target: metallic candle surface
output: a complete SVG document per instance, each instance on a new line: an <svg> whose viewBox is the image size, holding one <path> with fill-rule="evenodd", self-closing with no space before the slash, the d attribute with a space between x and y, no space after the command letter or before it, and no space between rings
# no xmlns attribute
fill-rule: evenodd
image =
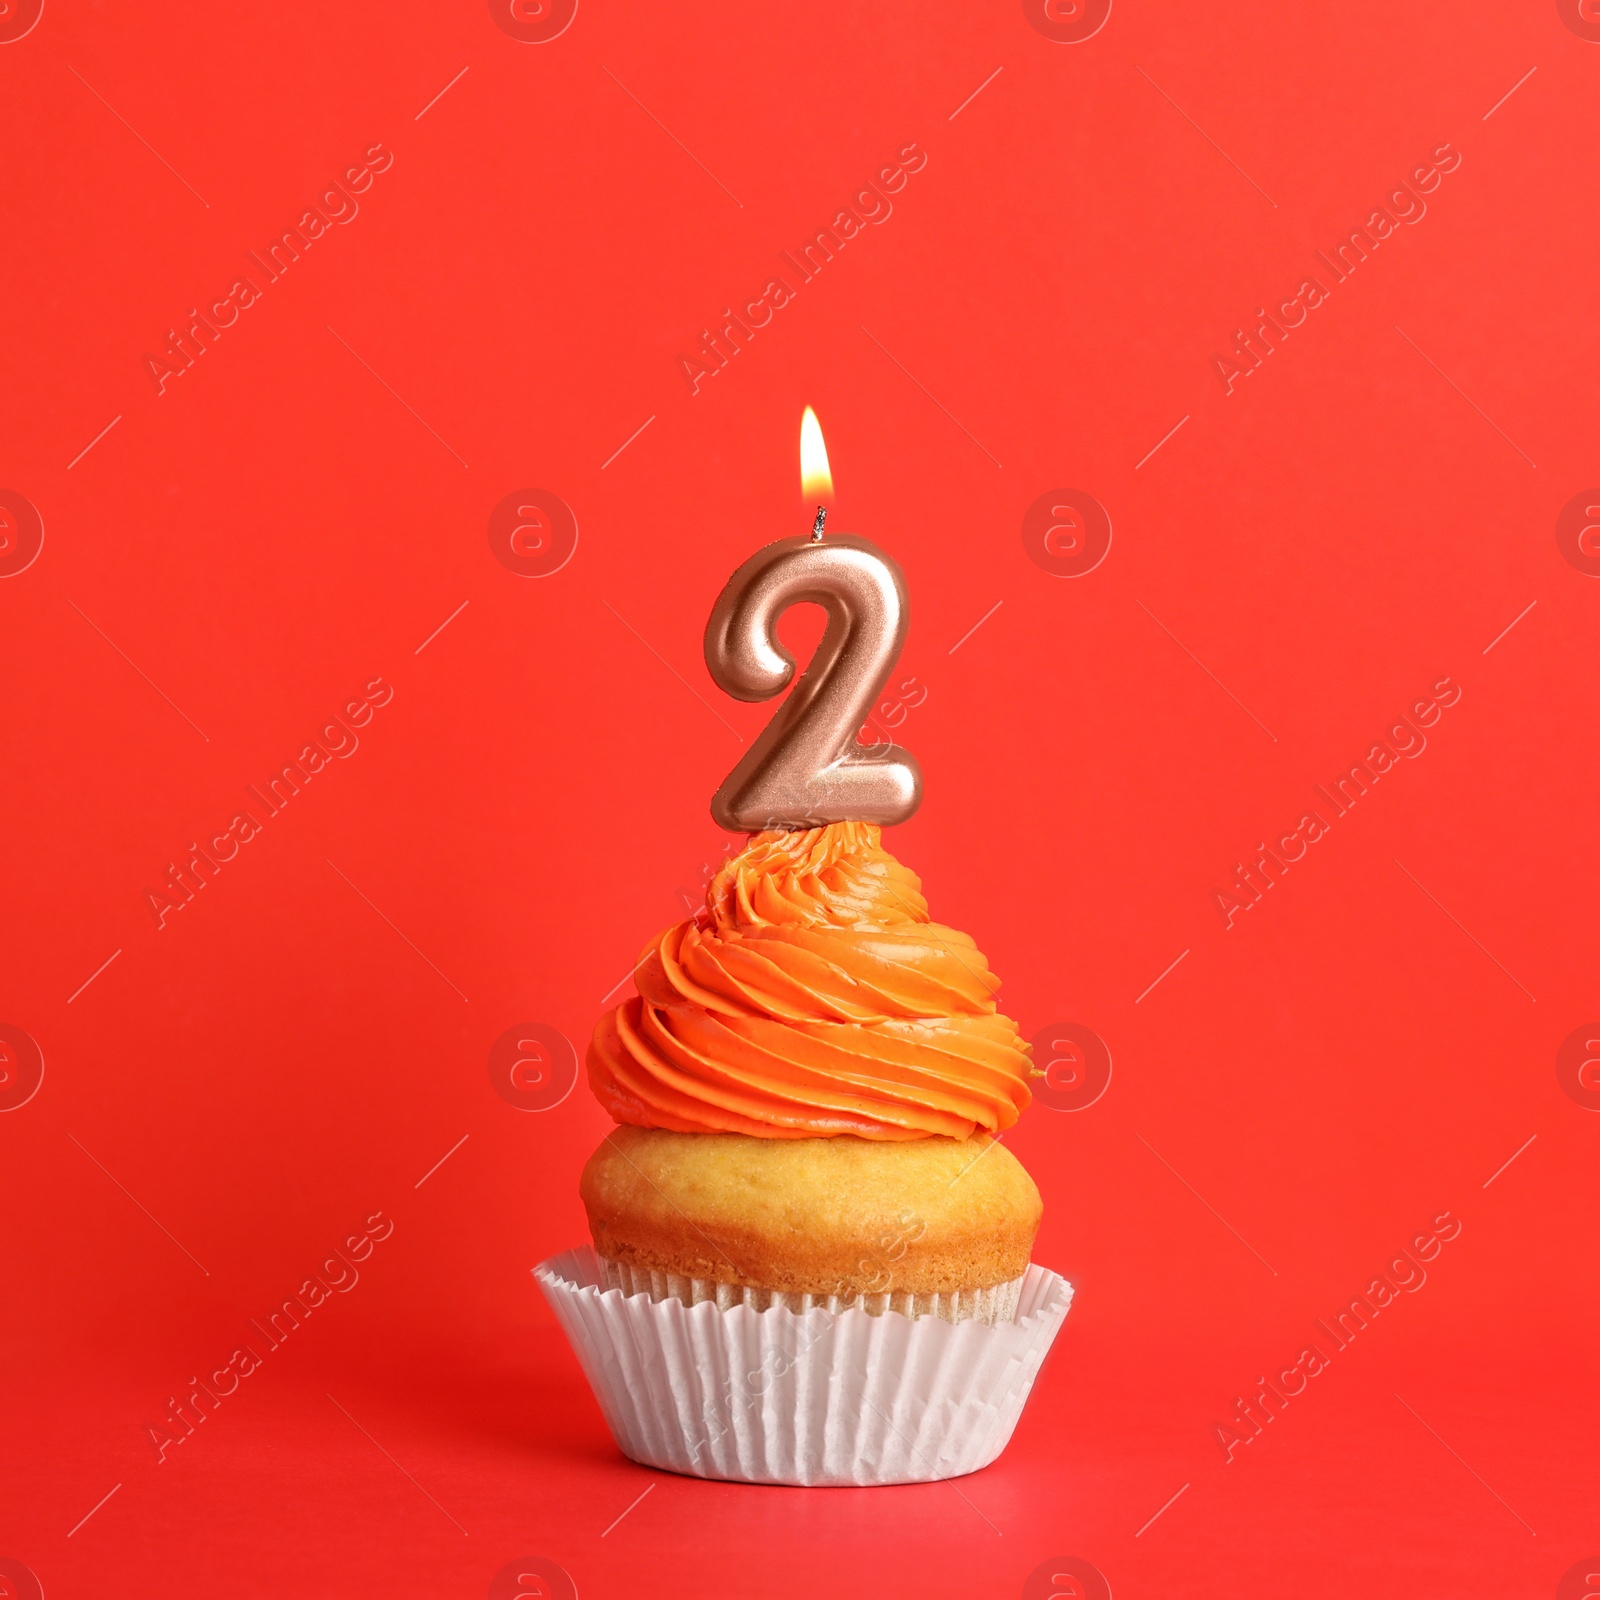
<svg viewBox="0 0 1600 1600"><path fill-rule="evenodd" d="M809 601L824 606L829 621L814 657L762 734L717 791L710 806L717 824L731 830L800 829L849 820L889 825L909 819L921 802L921 773L913 756L895 744L864 747L857 737L900 654L908 622L908 600L902 572L891 558L867 540L849 535L822 540L800 537L776 541L757 552L732 575L712 610L703 648L712 678L729 694L743 701L768 700L786 687L794 676L796 661L777 638L776 625L785 609Z"/></svg>

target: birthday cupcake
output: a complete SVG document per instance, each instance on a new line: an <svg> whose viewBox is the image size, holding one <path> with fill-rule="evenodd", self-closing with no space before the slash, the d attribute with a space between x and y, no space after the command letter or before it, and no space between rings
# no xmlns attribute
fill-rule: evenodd
<svg viewBox="0 0 1600 1600"><path fill-rule="evenodd" d="M571 1253L538 1269L624 1452L650 1464L702 1475L794 1483L900 1483L973 1471L1000 1453L1071 1297L1070 1285L1028 1262L1043 1208L1033 1181L999 1139L1029 1104L1029 1047L994 1002L999 983L969 936L931 921L917 877L884 850L877 825L843 821L805 830L760 832L714 876L702 911L651 942L635 966L636 993L599 1021L587 1059L592 1090L619 1125L589 1160L580 1181L595 1251Z"/></svg>

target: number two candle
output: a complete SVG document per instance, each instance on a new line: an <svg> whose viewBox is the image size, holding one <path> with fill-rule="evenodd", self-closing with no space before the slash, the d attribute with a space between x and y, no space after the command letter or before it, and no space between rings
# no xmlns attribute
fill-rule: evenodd
<svg viewBox="0 0 1600 1600"><path fill-rule="evenodd" d="M712 816L722 827L754 832L770 828L807 828L849 819L890 825L908 819L921 803L921 774L913 755L895 744L863 747L857 735L900 656L908 623L908 596L899 565L872 543L855 535L823 539L825 508L819 505L813 536L777 540L757 552L732 575L712 610L703 644L708 668L721 689L745 702L771 699L792 682L797 662L777 637L777 621L789 607L810 601L824 607L828 620L822 641L788 697L712 799ZM802 431L802 456L821 452L821 436L809 407ZM805 486L831 494L825 455L803 477Z"/></svg>

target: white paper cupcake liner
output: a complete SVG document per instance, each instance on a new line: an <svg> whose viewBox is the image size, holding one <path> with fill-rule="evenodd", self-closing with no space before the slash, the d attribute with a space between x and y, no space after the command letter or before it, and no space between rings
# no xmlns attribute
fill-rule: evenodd
<svg viewBox="0 0 1600 1600"><path fill-rule="evenodd" d="M1031 1264L1022 1280L1014 1321L998 1323L817 1307L803 1312L660 1297L605 1287L594 1250L587 1246L551 1258L535 1269L535 1277L571 1342L619 1448L642 1464L690 1475L762 1483L856 1486L932 1481L975 1472L995 1460L1009 1441L1035 1377L1069 1309L1073 1287L1055 1273Z"/></svg>
<svg viewBox="0 0 1600 1600"><path fill-rule="evenodd" d="M600 1289L618 1289L626 1296L643 1293L656 1302L673 1297L690 1306L709 1301L726 1310L740 1304L760 1313L775 1306L800 1314L816 1308L836 1313L855 1308L875 1316L894 1311L908 1317L931 1315L952 1323L972 1319L991 1325L1015 1321L1023 1277L989 1288L942 1294L880 1293L851 1296L821 1295L726 1284L715 1280L639 1269L603 1256L597 1256Z"/></svg>

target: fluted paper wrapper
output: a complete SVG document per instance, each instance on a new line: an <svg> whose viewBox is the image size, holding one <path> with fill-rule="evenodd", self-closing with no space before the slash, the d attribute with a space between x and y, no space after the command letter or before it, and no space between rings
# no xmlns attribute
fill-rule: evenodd
<svg viewBox="0 0 1600 1600"><path fill-rule="evenodd" d="M597 1254L600 1290L618 1289L626 1296L643 1293L656 1302L672 1296L691 1306L709 1300L726 1310L740 1304L760 1313L776 1305L800 1314L818 1308L836 1313L858 1308L876 1316L892 1311L911 1317L933 1315L953 1323L972 1318L990 1324L1015 1321L1023 1278L987 1288L948 1293L916 1294L901 1292L863 1293L851 1296L819 1295L721 1283L717 1280L642 1270Z"/></svg>
<svg viewBox="0 0 1600 1600"><path fill-rule="evenodd" d="M571 1342L619 1447L630 1458L653 1467L709 1478L801 1485L865 1486L938 1480L975 1472L996 1459L1008 1442L1041 1364L1069 1309L1073 1287L1057 1274L1032 1264L1022 1280L1015 1320L1001 1323L849 1310L725 1307L604 1288L595 1251L586 1246L549 1259L534 1274Z"/></svg>

